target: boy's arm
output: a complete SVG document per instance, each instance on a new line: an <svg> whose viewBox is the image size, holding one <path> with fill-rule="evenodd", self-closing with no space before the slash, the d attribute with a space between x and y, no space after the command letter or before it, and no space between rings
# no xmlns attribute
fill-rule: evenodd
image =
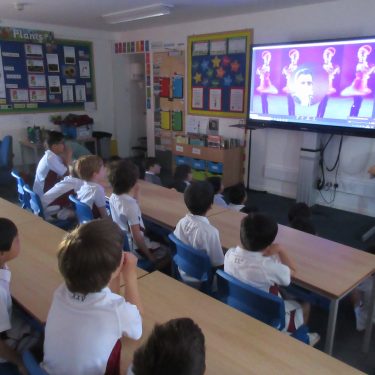
<svg viewBox="0 0 375 375"><path fill-rule="evenodd" d="M21 355L14 350L9 347L1 338L0 340L0 357L14 364L18 367L19 372L23 375L27 375L28 373L25 367L24 367Z"/></svg>
<svg viewBox="0 0 375 375"><path fill-rule="evenodd" d="M98 210L101 218L108 218L108 214L105 206L101 207L98 207Z"/></svg>
<svg viewBox="0 0 375 375"><path fill-rule="evenodd" d="M281 262L283 264L289 267L291 271L291 276L294 276L297 270L295 264L286 253L278 244L274 243L275 244L272 244L263 251L263 255L266 256L278 255Z"/></svg>
<svg viewBox="0 0 375 375"><path fill-rule="evenodd" d="M139 224L134 224L136 225L130 225L131 230L134 241L140 252L150 260L150 261L155 262L156 260L153 254L151 253L146 244Z"/></svg>

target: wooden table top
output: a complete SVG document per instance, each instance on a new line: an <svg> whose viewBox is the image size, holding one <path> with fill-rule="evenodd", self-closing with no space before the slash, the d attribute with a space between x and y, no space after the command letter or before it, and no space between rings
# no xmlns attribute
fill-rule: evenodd
<svg viewBox="0 0 375 375"><path fill-rule="evenodd" d="M294 277L294 281L300 285L316 291L330 298L339 298L374 272L375 268L375 256L348 246L344 245L288 227L279 224L279 231L275 241L281 245L295 262L297 267L297 272ZM210 222L219 230L222 245L226 249L240 244L240 223L245 214L229 210L209 218Z"/></svg>
<svg viewBox="0 0 375 375"><path fill-rule="evenodd" d="M351 367L260 322L200 292L164 275L159 272L154 272L139 280L140 292L144 307L143 326L143 337L137 341L123 339L123 349L121 362L122 374L131 362L134 351L147 339L155 323L163 323L171 319L181 317L190 317L199 325L205 335L206 345L206 375L229 374L233 375L285 373L346 374L360 373L355 369Z"/></svg>
<svg viewBox="0 0 375 375"><path fill-rule="evenodd" d="M185 204L183 195L175 190L166 188L158 185L147 182L143 180L139 180L140 192L139 202L141 210L143 216L162 226L173 228L175 227L178 221L188 213L188 210ZM216 205L213 205L212 209L210 209L207 215L209 217L225 211L226 209ZM109 198L112 192L112 188L108 187L106 189L106 194Z"/></svg>
<svg viewBox="0 0 375 375"><path fill-rule="evenodd" d="M0 217L4 217L9 219L13 221L17 226L24 223L32 223L38 221L44 221L41 218L15 204L8 201L4 199L0 198Z"/></svg>

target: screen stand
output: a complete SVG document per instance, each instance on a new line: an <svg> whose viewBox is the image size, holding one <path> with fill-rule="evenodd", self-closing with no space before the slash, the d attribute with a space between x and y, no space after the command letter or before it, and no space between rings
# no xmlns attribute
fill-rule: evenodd
<svg viewBox="0 0 375 375"><path fill-rule="evenodd" d="M320 144L320 134L311 132L303 132L302 145L300 150L299 173L298 172L297 187L296 202L305 202L309 207L315 204L316 200L316 182L318 177L318 173L320 150L319 148Z"/></svg>

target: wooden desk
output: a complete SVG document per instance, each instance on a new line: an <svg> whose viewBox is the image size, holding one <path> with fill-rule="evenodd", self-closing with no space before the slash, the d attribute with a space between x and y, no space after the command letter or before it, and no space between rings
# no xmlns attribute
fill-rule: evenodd
<svg viewBox="0 0 375 375"><path fill-rule="evenodd" d="M254 319L212 298L158 272L154 272L139 280L140 292L144 307L143 326L143 335L139 341L124 339L122 358L122 374L132 361L133 353L148 337L155 323L163 323L171 319L179 317L190 317L200 326L205 336L206 346L206 375L229 374L233 375L254 374L284 374L297 373L326 374L330 373L349 374L359 373L357 370Z"/></svg>
<svg viewBox="0 0 375 375"><path fill-rule="evenodd" d="M26 210L15 204L8 201L4 199L0 198L0 217L4 217L12 220L18 227L20 224L27 223L31 224L34 222L39 221L43 221L41 218Z"/></svg>
<svg viewBox="0 0 375 375"><path fill-rule="evenodd" d="M293 278L294 283L331 299L325 351L331 355L332 351L337 315L338 304L341 299L350 292L360 283L375 272L375 256L356 249L315 236L281 225L279 225L279 231L275 242L280 243L297 265L297 272ZM245 214L229 211L210 217L210 222L219 230L222 246L227 249L240 244L240 223ZM366 333L364 348L366 351L371 335L371 324L369 324ZM373 290L375 294L375 284Z"/></svg>

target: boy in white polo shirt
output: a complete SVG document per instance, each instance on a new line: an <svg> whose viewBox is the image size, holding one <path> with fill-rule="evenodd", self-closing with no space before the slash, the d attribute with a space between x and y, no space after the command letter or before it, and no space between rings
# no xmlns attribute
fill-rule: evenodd
<svg viewBox="0 0 375 375"><path fill-rule="evenodd" d="M66 282L55 291L47 320L45 331L44 354L43 366L48 373L54 375L98 375L120 373L121 337L126 336L136 340L140 338L142 333L141 305L137 283L136 256L122 251L123 234L120 228L110 220L95 220L80 226L66 236L60 245L58 257L59 268ZM119 276L121 272L126 285L124 298L118 294L120 287ZM111 284L112 292L107 286Z"/></svg>
<svg viewBox="0 0 375 375"><path fill-rule="evenodd" d="M219 267L223 265L224 260L224 256L220 241L219 232L215 227L211 225L206 215L213 203L214 195L213 188L210 183L206 181L194 182L188 186L184 193L184 200L187 207L190 212L178 222L174 232L175 236L184 243L198 249L202 249L206 252L210 259L212 267ZM182 277L185 281L189 281L187 275L180 271Z"/></svg>
<svg viewBox="0 0 375 375"><path fill-rule="evenodd" d="M50 189L65 176L69 174L68 167L72 161L72 150L65 146L63 134L56 131L50 131L45 142L48 148L40 161L39 161L35 176L35 179L33 187L33 191L42 199L43 194Z"/></svg>
<svg viewBox="0 0 375 375"><path fill-rule="evenodd" d="M98 155L87 155L79 158L77 162L77 171L80 178L85 181L77 193L77 198L82 202L87 204L92 210L94 218L104 218L108 217L106 205L105 191L102 184L104 184L106 177L106 170L104 166L103 161Z"/></svg>
<svg viewBox="0 0 375 375"><path fill-rule="evenodd" d="M145 175L144 179L148 182L159 185L162 185L161 180L159 176L161 170L161 166L160 165L155 157L150 157L146 159L145 167L146 167Z"/></svg>
<svg viewBox="0 0 375 375"><path fill-rule="evenodd" d="M242 247L238 246L234 248L230 248L225 255L224 266L224 271L243 282L251 285L262 290L280 296L278 286L288 286L291 281L291 277L296 271L296 267L283 249L277 244L273 242L276 237L278 230L278 225L274 219L264 214L250 214L242 220L241 224L240 235ZM310 309L308 302L301 305L297 302L293 300L285 300L285 323L286 331L292 333L302 325L308 321ZM315 333L309 333L310 341L316 343L320 336Z"/></svg>

